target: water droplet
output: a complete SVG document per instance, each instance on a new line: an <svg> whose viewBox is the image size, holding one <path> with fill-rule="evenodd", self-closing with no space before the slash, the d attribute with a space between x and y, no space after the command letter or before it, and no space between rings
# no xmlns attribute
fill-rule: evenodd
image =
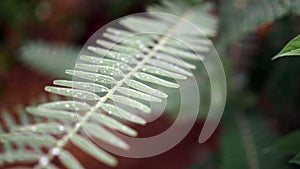
<svg viewBox="0 0 300 169"><path fill-rule="evenodd" d="M80 123L76 123L75 128L76 128L80 127Z"/></svg>
<svg viewBox="0 0 300 169"><path fill-rule="evenodd" d="M36 126L31 126L31 131L35 132L37 130Z"/></svg>
<svg viewBox="0 0 300 169"><path fill-rule="evenodd" d="M58 127L59 132L60 131L64 131L65 127L61 125Z"/></svg>
<svg viewBox="0 0 300 169"><path fill-rule="evenodd" d="M39 160L39 165L44 166L46 166L49 162L49 161L48 157L44 156L42 156Z"/></svg>
<svg viewBox="0 0 300 169"><path fill-rule="evenodd" d="M59 155L60 151L60 149L56 147L52 149L51 152L52 154L56 156L57 155Z"/></svg>

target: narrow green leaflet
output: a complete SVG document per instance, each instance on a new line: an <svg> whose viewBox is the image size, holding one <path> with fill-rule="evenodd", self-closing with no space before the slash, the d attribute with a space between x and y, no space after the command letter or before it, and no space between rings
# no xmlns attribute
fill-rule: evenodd
<svg viewBox="0 0 300 169"><path fill-rule="evenodd" d="M269 148L266 150L272 151L287 152L296 153L300 152L300 129L289 134L283 138L282 138L277 142L274 144Z"/></svg>
<svg viewBox="0 0 300 169"><path fill-rule="evenodd" d="M187 44L185 44L175 39L170 39L165 43L169 46L178 48L184 50L190 51L192 49L203 53L204 52L208 52L210 50L211 46L211 42L209 40L202 37L200 37L196 39L199 40L203 40L199 42L201 43L196 44L189 41L186 41ZM186 36L188 35L184 35L182 36ZM201 60L203 59L202 57Z"/></svg>
<svg viewBox="0 0 300 169"><path fill-rule="evenodd" d="M53 93L60 95L76 98L80 99L93 101L101 99L100 98L100 97L94 93L93 93L86 91L76 89L66 88L56 87L50 86L46 86L45 89L45 91Z"/></svg>
<svg viewBox="0 0 300 169"><path fill-rule="evenodd" d="M171 88L178 88L179 86L178 84L164 80L149 74L144 73L140 72L139 72L135 74L135 77L143 81L152 83L163 86Z"/></svg>
<svg viewBox="0 0 300 169"><path fill-rule="evenodd" d="M135 123L142 124L142 125L146 124L146 121L143 119L137 116L122 109L116 106L109 104L102 104L100 107L109 114L114 115L112 116L118 117L122 119L124 119Z"/></svg>
<svg viewBox="0 0 300 169"><path fill-rule="evenodd" d="M110 166L116 166L117 164L117 162L115 158L106 152L96 146L94 146L96 145L87 139L89 138L85 138L79 135L74 135L71 139L73 143L84 151L88 154L94 157L100 161L101 161L106 164Z"/></svg>
<svg viewBox="0 0 300 169"><path fill-rule="evenodd" d="M156 20L152 19L148 19L144 17L127 17L121 20L120 19L120 24L126 27L132 31L140 33L149 32L154 32L152 31L158 32L162 30L168 30L166 29L170 26L169 25L163 22L159 22Z"/></svg>
<svg viewBox="0 0 300 169"><path fill-rule="evenodd" d="M109 33L104 33L103 36L108 39L117 43L121 43L123 45L129 46L129 47L138 49L139 50L148 50L147 45L153 45L154 43L153 39L153 35L149 35L147 36L144 34L140 36L132 36L128 38L120 37L120 36Z"/></svg>
<svg viewBox="0 0 300 169"><path fill-rule="evenodd" d="M134 35L134 33L132 32L127 31L122 29L112 28L114 27L110 27L106 29L106 31L114 34L119 36L120 37L125 37Z"/></svg>
<svg viewBox="0 0 300 169"><path fill-rule="evenodd" d="M71 112L60 110L55 110L43 108L31 107L27 107L26 110L31 114L48 118L52 118L64 120L73 121L77 121L79 115L76 114Z"/></svg>
<svg viewBox="0 0 300 169"><path fill-rule="evenodd" d="M18 107L17 109L18 115L20 118L21 123L22 125L26 125L30 123L29 120L28 114L24 111L23 107L19 106Z"/></svg>
<svg viewBox="0 0 300 169"><path fill-rule="evenodd" d="M184 68L196 69L196 66L187 62L184 61L171 55L165 53L159 52L158 51L155 55L156 58L162 60L163 60L170 63L181 67Z"/></svg>
<svg viewBox="0 0 300 169"><path fill-rule="evenodd" d="M189 76L192 76L193 74L186 70L182 68L166 62L159 60L155 59L151 59L151 60L146 63L148 63L156 67L162 68L163 69L170 70L170 71L178 73Z"/></svg>
<svg viewBox="0 0 300 169"><path fill-rule="evenodd" d="M8 128L9 129L11 129L16 125L13 118L9 113L5 112L3 113L2 114L3 120Z"/></svg>
<svg viewBox="0 0 300 169"><path fill-rule="evenodd" d="M299 56L300 54L300 35L298 35L298 36L291 40L277 55L272 58L273 60L284 56Z"/></svg>
<svg viewBox="0 0 300 169"><path fill-rule="evenodd" d="M135 59L135 58L125 54L117 52L111 51L109 51L105 49L97 47L92 46L88 46L87 49L95 53L100 55L101 56L116 60L121 61L128 64L134 64L139 62Z"/></svg>
<svg viewBox="0 0 300 169"><path fill-rule="evenodd" d="M41 104L37 107L49 109L59 109L73 111L79 111L88 110L90 109L90 105L86 103L82 102L74 101L53 101L55 102L50 102Z"/></svg>
<svg viewBox="0 0 300 169"><path fill-rule="evenodd" d="M168 96L167 94L161 91L160 91L157 89L152 88L142 83L135 80L126 80L126 82L125 83L131 87L137 90L144 92L148 94L162 98L167 98Z"/></svg>
<svg viewBox="0 0 300 169"><path fill-rule="evenodd" d="M299 165L300 165L300 153L299 153L288 162L293 163Z"/></svg>
<svg viewBox="0 0 300 169"><path fill-rule="evenodd" d="M187 77L183 75L168 71L161 68L156 68L158 67L145 65L143 66L142 66L141 70L148 73L157 75L166 77L170 78L179 79L187 79Z"/></svg>
<svg viewBox="0 0 300 169"><path fill-rule="evenodd" d="M53 122L48 122L44 123L30 125L27 125L18 127L14 127L13 130L13 131L24 132L31 132L44 133L61 134L67 132L69 129L69 127L61 125L61 124Z"/></svg>
<svg viewBox="0 0 300 169"><path fill-rule="evenodd" d="M112 77L105 75L97 73L92 73L83 71L73 70L66 70L65 73L73 76L88 80L97 82L105 84L112 84L116 83L116 80Z"/></svg>
<svg viewBox="0 0 300 169"><path fill-rule="evenodd" d="M62 150L59 155L58 157L62 164L63 164L69 169L84 169L84 168L72 154L66 151Z"/></svg>
<svg viewBox="0 0 300 169"><path fill-rule="evenodd" d="M119 69L124 70L128 71L131 70L131 67L128 65L119 61L112 60L108 59L105 59L100 57L84 55L81 55L80 58L82 60L90 63L97 64L104 66L109 66L117 68L121 68Z"/></svg>
<svg viewBox="0 0 300 169"><path fill-rule="evenodd" d="M185 59L197 60L201 60L203 58L200 56L196 55L196 54L191 52L178 49L173 47L167 46L162 46L160 50L173 56L179 57Z"/></svg>
<svg viewBox="0 0 300 169"><path fill-rule="evenodd" d="M77 89L85 90L86 91L97 92L101 93L103 92L107 92L108 90L108 88L102 85L94 83L84 82L75 81L63 80L54 80L53 84L61 86L69 87Z"/></svg>
<svg viewBox="0 0 300 169"><path fill-rule="evenodd" d="M113 134L102 127L93 123L88 123L84 125L84 129L86 129L86 131L94 137L99 139L112 145L125 150L129 149L129 147L127 143L126 143L121 139L114 135Z"/></svg>
<svg viewBox="0 0 300 169"><path fill-rule="evenodd" d="M109 98L116 102L132 107L147 113L150 113L151 111L150 107L147 106L142 103L141 103L137 101L124 96L114 94Z"/></svg>
<svg viewBox="0 0 300 169"><path fill-rule="evenodd" d="M12 130L16 125L16 123L12 116L8 112L4 112L3 114L2 112L2 116L7 127L8 127L9 131L13 131ZM19 142L15 143L17 144L18 149L23 150L24 148L24 147L23 143Z"/></svg>
<svg viewBox="0 0 300 169"><path fill-rule="evenodd" d="M8 134L1 134L0 137L0 141L4 143L7 142L22 143L32 145L36 145L51 146L55 144L56 142L56 141L53 137L49 136L39 135L15 133L10 133Z"/></svg>
<svg viewBox="0 0 300 169"><path fill-rule="evenodd" d="M118 90L117 91L123 94L128 97L132 97L140 99L147 101L159 102L163 101L161 99L139 91L132 89L124 87L120 87L116 89Z"/></svg>
<svg viewBox="0 0 300 169"><path fill-rule="evenodd" d="M32 162L36 161L40 158L41 154L37 153L33 153L30 151L14 151L12 152L1 154L0 158L0 162L3 161L5 161L9 163L20 162Z"/></svg>
<svg viewBox="0 0 300 169"><path fill-rule="evenodd" d="M79 63L81 64L76 64L76 68L82 69L83 70L95 72L104 74L112 76L116 76L121 77L125 76L123 72L118 68L110 66L104 66L88 64L83 64Z"/></svg>
<svg viewBox="0 0 300 169"><path fill-rule="evenodd" d="M110 50L111 49L115 51L122 52L120 53L125 53L131 55L139 52L140 51L136 49L131 47L128 47L120 45L104 40L99 39L99 40L96 41L96 43Z"/></svg>
<svg viewBox="0 0 300 169"><path fill-rule="evenodd" d="M5 152L9 153L12 152L12 145L8 142L4 142L3 144L3 148ZM0 126L0 137L3 133L3 129L1 125ZM1 164L1 160L0 162Z"/></svg>
<svg viewBox="0 0 300 169"><path fill-rule="evenodd" d="M137 136L137 132L129 127L110 117L106 115L99 113L93 113L93 119L101 124L105 125L106 127L111 128L115 130L119 131L130 136Z"/></svg>

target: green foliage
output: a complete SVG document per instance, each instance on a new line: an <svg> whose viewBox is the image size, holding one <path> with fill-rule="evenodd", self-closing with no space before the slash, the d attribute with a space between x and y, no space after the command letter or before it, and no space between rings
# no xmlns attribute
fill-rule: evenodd
<svg viewBox="0 0 300 169"><path fill-rule="evenodd" d="M282 162L283 161L280 157L264 153L263 151L270 143L276 139L276 136L267 125L263 117L257 115L251 114L248 115L244 114L237 114L234 119L231 119L230 124L228 122L222 134L221 139L222 150L221 159L222 163L220 168L228 169L237 168L252 169L256 169L260 168L262 169L277 168L281 168Z"/></svg>
<svg viewBox="0 0 300 169"><path fill-rule="evenodd" d="M275 57L272 58L275 59L276 59L280 57L287 56L299 56L300 54L300 35L298 35L298 36L291 40Z"/></svg>
<svg viewBox="0 0 300 169"><path fill-rule="evenodd" d="M289 134L283 138L282 138L270 148L272 150L284 152L289 152L293 153L300 152L300 131L296 131Z"/></svg>
<svg viewBox="0 0 300 169"><path fill-rule="evenodd" d="M28 65L51 75L56 77L60 77L67 78L67 77L64 73L64 72L67 68L74 67L77 58L80 51L79 47L54 44L38 41L33 41L24 44L21 49L20 60L27 65Z"/></svg>
<svg viewBox="0 0 300 169"><path fill-rule="evenodd" d="M218 44L221 47L227 47L243 37L247 34L256 30L259 26L263 26L263 24L267 24L273 22L278 19L286 15L291 13L294 9L300 8L300 2L297 0L289 0L285 1L281 0L266 0L254 1L248 0L239 2L234 0L221 0L220 10L222 18L221 23L221 27L222 33L221 31Z"/></svg>
<svg viewBox="0 0 300 169"><path fill-rule="evenodd" d="M140 117L138 113L151 113L149 102L160 102L169 96L157 88L176 88L181 87L174 81L185 79L193 75L187 69L197 67L188 61L201 61L203 57L199 57L185 45L170 38L175 35L185 38L188 44L203 54L209 51L212 45L204 36L215 37L218 20L211 13L212 7L211 3L200 3L196 5L182 2L165 1L162 5L150 7L148 11L160 11L178 15L191 22L205 34L201 35L196 34L180 20L154 16L148 18L132 16L122 19L119 23L127 29L108 27L104 34L96 41L97 45L90 45L85 48L88 54L82 52L75 70L66 70L65 74L73 76L73 81L63 80L54 81L55 86L46 86L45 91L68 97L69 100L60 101L60 100L29 107L26 110L32 115L45 118L46 122L42 121L31 124L22 125L7 133L0 135L0 140L6 144L12 142L17 144L40 145L49 151L40 151L40 157L35 164L34 168L56 168L51 163L56 156L65 167L72 169L83 167L79 160L69 151L65 149L66 145L71 142L88 154L110 166L114 166L118 163L115 158L107 153L84 136L80 135L84 128L92 138L98 139L118 148L128 150L130 146L124 141L110 132L107 128L119 131L130 136L137 136L137 131L122 123L128 121L142 125L146 124L146 120ZM30 62L41 55L51 56L56 55L55 57L48 57L47 65L53 66L65 62L69 64L74 63L69 59L61 61L63 55L69 57L76 50L57 47L53 50L44 44L30 44L23 48L24 59ZM128 36L150 30L163 30L166 34L158 35L135 36L122 40ZM131 113L132 108L136 110L137 114ZM186 60L182 62L177 57Z"/></svg>
<svg viewBox="0 0 300 169"><path fill-rule="evenodd" d="M295 131L282 138L274 144L269 148L268 147L268 151L290 153L294 154L297 153L297 155L290 160L290 163L294 163L300 165L300 160L299 156L300 152L300 131L298 130L296 131Z"/></svg>
<svg viewBox="0 0 300 169"><path fill-rule="evenodd" d="M36 161L40 158L41 154L41 151L39 150L40 146L48 143L50 142L44 143L40 143L41 140L46 141L42 139L44 138L29 138L25 136L15 134L14 136L12 133L6 134L6 130L11 132L15 130L17 128L24 126L29 125L30 121L28 120L31 119L30 115L26 114L22 109L18 109L18 119L20 123L16 122L17 120L11 115L7 112L3 112L1 113L3 121L0 125L0 144L1 142L3 148L1 153L0 160L0 166L6 163L10 164L15 163L21 162L24 163L28 163ZM35 123L41 119L37 118L37 119L33 119ZM30 150L24 146L27 145L30 147Z"/></svg>
<svg viewBox="0 0 300 169"><path fill-rule="evenodd" d="M299 156L300 152L300 131L298 130L289 134L283 138L282 138L272 146L269 148L268 149L269 151L273 151L289 153L298 153L288 162L293 163L299 165L300 165L300 160ZM298 36L291 40L273 59L275 59L286 56L299 56L300 54L300 35L298 35Z"/></svg>

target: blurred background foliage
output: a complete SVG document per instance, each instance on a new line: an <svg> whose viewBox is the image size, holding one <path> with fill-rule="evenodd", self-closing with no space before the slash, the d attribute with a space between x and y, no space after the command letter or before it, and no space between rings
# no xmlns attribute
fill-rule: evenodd
<svg viewBox="0 0 300 169"><path fill-rule="evenodd" d="M287 162L297 151L290 151L283 153L272 150L272 146L282 145L280 138L300 128L300 75L300 59L296 57L289 57L272 61L271 59L287 42L300 33L300 2L296 0L213 0L216 4L215 14L219 16L221 24L218 38L214 39L215 46L223 62L227 76L228 90L228 97L224 115L216 135L209 142L208 148L197 148L186 164L186 168L190 167L194 169L230 169L241 168L245 169L300 168L294 163ZM66 68L72 68L75 62L81 47L90 36L103 25L119 17L138 12L143 12L147 5L160 2L157 0L140 1L136 0L125 1L119 0L105 1L87 0L30 0L26 1L8 0L0 0L0 92L1 108L8 108L21 102L25 104L33 97L37 97L38 91L42 91L42 87L56 77L66 77L63 73ZM199 70L198 76L200 89L204 99L202 111L207 110L209 103L209 83L203 72ZM174 113L177 108L175 99L179 96L174 93L170 98L171 105L167 110ZM290 139L299 141L299 134L294 134ZM299 150L300 145L296 143L289 148ZM184 154L175 154L179 158L185 158ZM198 121L202 121L205 115L201 115ZM197 3L197 0L190 0L190 2ZM202 149L209 149L204 154Z"/></svg>

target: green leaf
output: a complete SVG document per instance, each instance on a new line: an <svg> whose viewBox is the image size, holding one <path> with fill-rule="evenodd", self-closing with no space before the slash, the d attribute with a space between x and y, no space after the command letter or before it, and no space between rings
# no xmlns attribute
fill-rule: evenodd
<svg viewBox="0 0 300 169"><path fill-rule="evenodd" d="M76 114L71 112L60 110L53 110L44 108L36 107L27 107L26 110L31 114L48 118L52 118L64 120L77 121L79 116L79 115Z"/></svg>
<svg viewBox="0 0 300 169"><path fill-rule="evenodd" d="M3 114L2 112L2 116L6 125L10 131L15 125L16 125L13 118L9 113L5 112Z"/></svg>
<svg viewBox="0 0 300 169"><path fill-rule="evenodd" d="M300 130L296 130L298 131L295 131L282 138L277 142L267 149L269 151L289 152L294 153L300 152Z"/></svg>
<svg viewBox="0 0 300 169"><path fill-rule="evenodd" d="M104 66L110 66L116 68L121 68L119 69L124 70L128 71L131 70L131 67L128 65L124 63L118 61L107 59L102 58L100 57L84 55L82 55L81 54L80 59L90 63L97 64Z"/></svg>
<svg viewBox="0 0 300 169"><path fill-rule="evenodd" d="M16 122L15 121L11 115L12 114L10 114L6 112L4 112L3 114L2 112L3 119L4 117L4 123L5 121L7 128L8 126L9 131L12 131L15 126L16 126ZM15 143L17 144L18 149L22 150L24 149L24 145L20 142Z"/></svg>
<svg viewBox="0 0 300 169"><path fill-rule="evenodd" d="M135 54L139 52L139 50L137 50L137 49L126 46L119 45L115 43L110 42L105 40L100 40L100 39L96 41L96 43L110 50L112 50L117 51L121 53L125 53L131 55Z"/></svg>
<svg viewBox="0 0 300 169"><path fill-rule="evenodd" d="M124 73L119 69L114 67L108 66L93 65L89 64L84 64L78 63L77 65L76 63L76 68L84 70L89 71L100 73L112 76L123 77L124 75Z"/></svg>
<svg viewBox="0 0 300 169"><path fill-rule="evenodd" d="M17 109L18 115L20 118L21 123L22 125L26 125L30 123L29 120L28 114L25 112L23 107L19 106L18 107Z"/></svg>
<svg viewBox="0 0 300 169"><path fill-rule="evenodd" d="M140 72L139 72L134 75L134 76L139 79L143 81L152 83L163 86L171 88L178 88L179 86L178 84L164 80L149 74L144 73Z"/></svg>
<svg viewBox="0 0 300 169"><path fill-rule="evenodd" d="M152 88L142 83L135 80L126 80L126 82L125 83L131 87L140 91L144 92L148 94L162 98L167 98L168 96L168 95L161 91L160 91L157 89Z"/></svg>
<svg viewBox="0 0 300 169"><path fill-rule="evenodd" d="M37 153L33 153L30 151L15 151L13 152L5 153L1 154L0 159L0 161L5 161L9 163L22 162L32 162L36 161L40 158L41 154Z"/></svg>
<svg viewBox="0 0 300 169"><path fill-rule="evenodd" d="M24 132L31 132L44 133L61 134L67 132L69 129L69 127L61 125L61 124L53 122L49 122L45 123L41 123L39 124L27 125L18 127L14 127L13 130L13 131Z"/></svg>
<svg viewBox="0 0 300 169"><path fill-rule="evenodd" d="M86 91L97 92L101 93L103 92L107 92L108 90L108 88L102 85L94 83L84 82L75 81L63 80L54 80L53 84L62 86L69 87L77 89L85 90Z"/></svg>
<svg viewBox="0 0 300 169"><path fill-rule="evenodd" d="M146 35L144 34L140 36L139 35L131 36L129 38L121 36L118 34L108 33L106 32L102 35L106 38L110 40L115 42L116 43L120 43L124 45L129 46L136 49L143 50L147 50L148 46L146 45L152 45L154 44L153 39L152 40L153 35Z"/></svg>
<svg viewBox="0 0 300 169"><path fill-rule="evenodd" d="M55 102L50 102L42 104L41 104L37 107L49 109L54 109L74 111L81 111L88 110L92 107L88 104L83 102L73 101L53 101Z"/></svg>
<svg viewBox="0 0 300 169"><path fill-rule="evenodd" d="M284 56L299 56L300 54L300 35L299 35L293 39L279 52L276 56L272 58L273 60Z"/></svg>
<svg viewBox="0 0 300 169"><path fill-rule="evenodd" d="M80 47L68 45L64 45L55 43L51 43L40 41L31 41L28 43L24 42L26 43L21 47L21 52L20 57L18 57L22 62L41 71L51 75L55 77L60 77L67 78L67 77L64 73L64 71L68 68L73 67L76 62L76 60L80 51Z"/></svg>
<svg viewBox="0 0 300 169"><path fill-rule="evenodd" d="M117 164L117 162L115 158L109 154L99 148L93 143L86 138L83 137L79 135L73 135L73 136L71 139L74 144L90 155L96 158L97 160L101 161L106 164L110 166L116 166Z"/></svg>
<svg viewBox="0 0 300 169"><path fill-rule="evenodd" d="M80 77L80 78L89 80L105 84L112 84L116 83L116 80L113 78L109 76L101 74L95 73L91 73L83 71L71 70L66 70L65 73L76 77Z"/></svg>
<svg viewBox="0 0 300 169"><path fill-rule="evenodd" d="M102 104L100 107L105 111L112 115L120 118L123 119L136 123L144 125L145 123L146 125L146 121L143 119L137 116L122 109L116 106L108 104Z"/></svg>
<svg viewBox="0 0 300 169"><path fill-rule="evenodd" d="M123 94L128 97L132 97L140 99L147 101L159 102L163 101L159 98L155 97L148 94L146 94L136 90L124 87L121 87L117 88L117 91Z"/></svg>
<svg viewBox="0 0 300 169"><path fill-rule="evenodd" d="M101 124L105 125L106 127L111 128L118 131L122 132L130 136L137 136L137 132L129 127L110 117L101 113L93 113L93 120L97 121Z"/></svg>
<svg viewBox="0 0 300 169"><path fill-rule="evenodd" d="M135 16L131 16L133 17L127 17L121 20L120 19L120 24L121 24L126 27L135 32L140 32L142 33L147 32L151 32L155 31L157 32L163 30L165 30L170 26L164 22L160 22L157 20L152 19L143 17Z"/></svg>
<svg viewBox="0 0 300 169"><path fill-rule="evenodd" d="M289 162L290 163L291 163L295 164L300 165L300 153L297 154L297 155L292 158Z"/></svg>
<svg viewBox="0 0 300 169"><path fill-rule="evenodd" d="M187 79L187 77L183 75L174 73L163 69L152 66L145 65L140 69L143 71L148 73L157 75L171 78L178 79Z"/></svg>
<svg viewBox="0 0 300 169"><path fill-rule="evenodd" d="M111 51L101 48L92 46L88 46L87 49L100 55L101 56L116 60L121 61L125 63L132 64L138 63L138 61L134 58L128 55L122 53Z"/></svg>
<svg viewBox="0 0 300 169"><path fill-rule="evenodd" d="M56 140L52 137L47 135L47 136L42 135L24 134L14 133L11 133L7 134L1 134L0 137L0 141L4 143L6 142L10 142L21 143L32 145L36 145L51 146L55 144L56 142Z"/></svg>
<svg viewBox="0 0 300 169"><path fill-rule="evenodd" d="M148 63L156 67L157 67L168 70L178 73L189 76L192 76L193 74L182 68L166 62L160 60L154 59L153 59L148 62Z"/></svg>
<svg viewBox="0 0 300 169"><path fill-rule="evenodd" d="M128 97L123 96L114 94L109 98L116 102L132 107L147 113L150 113L151 111L150 107L147 106L135 100L131 99Z"/></svg>
<svg viewBox="0 0 300 169"><path fill-rule="evenodd" d="M88 133L92 135L92 136L101 140L112 145L125 150L129 149L129 148L128 144L124 142L124 141L106 130L102 127L98 125L92 123L88 123L84 125L84 127Z"/></svg>
<svg viewBox="0 0 300 169"><path fill-rule="evenodd" d="M100 97L94 93L93 93L86 91L75 89L68 88L56 87L50 86L46 86L45 89L45 91L60 95L76 98L80 99L93 101L101 99L100 98Z"/></svg>
<svg viewBox="0 0 300 169"><path fill-rule="evenodd" d="M202 57L197 55L194 53L176 48L168 46L162 46L160 50L173 56L178 57L185 59L197 60L201 60L202 58Z"/></svg>
<svg viewBox="0 0 300 169"><path fill-rule="evenodd" d="M84 169L84 168L74 156L70 153L66 151L62 150L59 155L58 157L62 164L63 164L69 169Z"/></svg>
<svg viewBox="0 0 300 169"><path fill-rule="evenodd" d="M3 146L4 152L8 152L6 153L12 152L12 146L9 142L5 142L4 144L3 142ZM1 125L0 126L0 135L3 134L3 129ZM0 162L1 164L1 160Z"/></svg>
<svg viewBox="0 0 300 169"><path fill-rule="evenodd" d="M187 62L186 62L171 55L165 53L159 52L157 53L156 53L155 57L158 59L163 60L170 63L181 67L184 68L196 69L196 66Z"/></svg>

